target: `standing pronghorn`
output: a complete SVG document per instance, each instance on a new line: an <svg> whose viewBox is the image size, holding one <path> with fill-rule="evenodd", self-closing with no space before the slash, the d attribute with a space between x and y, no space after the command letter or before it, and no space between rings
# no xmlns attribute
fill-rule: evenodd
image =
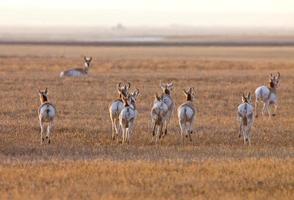
<svg viewBox="0 0 294 200"><path fill-rule="evenodd" d="M119 115L121 111L124 107L124 104L122 98L127 98L129 95L129 91L131 84L129 83L126 85L122 85L120 82L117 86L117 90L119 94L119 98L113 101L109 107L109 112L112 125L112 138L114 141L116 133L117 139L120 131L119 120Z"/></svg>
<svg viewBox="0 0 294 200"><path fill-rule="evenodd" d="M250 146L251 144L251 130L254 120L254 109L252 105L250 104L251 100L251 97L249 92L247 96L247 98L243 93L242 98L242 105L241 103L238 107L238 120L240 123L240 131L239 136L240 138L243 134L244 143L245 145L247 141Z"/></svg>
<svg viewBox="0 0 294 200"><path fill-rule="evenodd" d="M158 94L155 94L155 98L153 106L151 110L151 116L153 128L152 134L153 136L157 135L156 140L156 141L162 137L163 135L163 126L166 120L168 112L168 108L167 104L164 103L162 97L159 97Z"/></svg>
<svg viewBox="0 0 294 200"><path fill-rule="evenodd" d="M165 131L163 136L167 134L167 127L171 118L172 114L173 114L174 104L173 98L171 96L171 92L173 89L173 82L165 84L160 83L160 86L163 92L162 96L162 100L168 107L168 111L165 122L164 121L165 127Z"/></svg>
<svg viewBox="0 0 294 200"><path fill-rule="evenodd" d="M92 59L92 57L84 57L84 68L76 68L67 70L60 73L60 77L79 77L86 76L88 75L88 71L90 67Z"/></svg>
<svg viewBox="0 0 294 200"><path fill-rule="evenodd" d="M43 91L39 91L40 100L41 104L38 110L38 113L41 130L41 145L44 140L43 135L43 134L45 127L45 123L48 123L47 130L46 139L48 139L48 144L50 144L50 134L54 124L54 120L57 114L55 106L48 101L48 92L47 88Z"/></svg>
<svg viewBox="0 0 294 200"><path fill-rule="evenodd" d="M192 141L192 137L191 136L193 132L193 125L195 120L196 114L196 109L194 105L193 104L193 99L195 96L195 92L194 88L189 88L189 90L188 91L184 90L183 91L186 97L186 102L182 104L178 107L178 115L179 123L181 131L182 143L184 142L184 134L187 138L189 136L190 141Z"/></svg>
<svg viewBox="0 0 294 200"><path fill-rule="evenodd" d="M258 117L258 109L257 111L258 103L259 101L263 102L264 106L263 105L262 115L264 115L264 113L266 110L270 118L270 116L271 116L269 107L271 106L269 105L274 105L275 109L273 114L271 115L274 116L276 115L277 107L278 106L277 103L278 98L277 95L277 89L279 84L280 78L280 74L278 71L277 75L274 75L270 74L269 81L269 86L261 86L256 89L255 92L256 99L255 104L255 116Z"/></svg>
<svg viewBox="0 0 294 200"><path fill-rule="evenodd" d="M136 102L137 98L139 95L140 94L138 89L135 89L137 90L130 94L128 98L124 97L123 99L124 103L124 107L120 113L119 118L120 125L122 132L122 143L126 143L125 142L129 143L130 138L130 134L132 134L135 123L136 117L137 119L138 113L136 107Z"/></svg>

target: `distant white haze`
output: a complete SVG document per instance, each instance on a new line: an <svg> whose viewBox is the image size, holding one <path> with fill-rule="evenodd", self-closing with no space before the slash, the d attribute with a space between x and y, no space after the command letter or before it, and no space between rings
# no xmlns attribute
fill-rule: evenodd
<svg viewBox="0 0 294 200"><path fill-rule="evenodd" d="M255 27L265 26L270 27L294 27L294 0L102 0L5 0L0 1L0 26L99 26L109 26L121 23L127 26L168 26L172 24L191 26L225 26L246 27L250 26Z"/></svg>
<svg viewBox="0 0 294 200"><path fill-rule="evenodd" d="M156 41L164 39L171 36L189 36L188 39L195 40L191 35L222 35L222 39L232 39L227 35L240 35L244 36L251 35L275 36L277 35L288 36L282 39L294 41L294 0L102 0L0 0L0 41L20 40L57 41L103 41L107 40L118 41L138 41L142 40L147 41ZM272 36L267 38L272 41ZM199 37L195 39L204 40Z"/></svg>

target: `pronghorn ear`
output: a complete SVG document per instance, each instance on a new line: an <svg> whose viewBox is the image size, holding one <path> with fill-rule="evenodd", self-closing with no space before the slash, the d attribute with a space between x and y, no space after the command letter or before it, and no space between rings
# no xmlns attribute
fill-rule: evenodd
<svg viewBox="0 0 294 200"><path fill-rule="evenodd" d="M87 57L85 55L84 57L84 61L87 61Z"/></svg>
<svg viewBox="0 0 294 200"><path fill-rule="evenodd" d="M128 87L127 85L128 89L130 89L131 85L130 81L129 83L128 81Z"/></svg>
<svg viewBox="0 0 294 200"><path fill-rule="evenodd" d="M277 79L280 79L280 72L277 72Z"/></svg>
<svg viewBox="0 0 294 200"><path fill-rule="evenodd" d="M39 88L38 93L41 94L42 94L41 90Z"/></svg>
<svg viewBox="0 0 294 200"><path fill-rule="evenodd" d="M168 83L167 85L170 91L171 90L173 89L173 82Z"/></svg>
<svg viewBox="0 0 294 200"><path fill-rule="evenodd" d="M156 93L154 97L156 98L154 99L160 101L160 98L157 93Z"/></svg>
<svg viewBox="0 0 294 200"><path fill-rule="evenodd" d="M188 95L188 92L184 89L183 88L183 93L186 95Z"/></svg>
<svg viewBox="0 0 294 200"><path fill-rule="evenodd" d="M242 95L242 101L244 102L246 99L244 92Z"/></svg>
<svg viewBox="0 0 294 200"><path fill-rule="evenodd" d="M120 90L121 86L121 82L120 81L117 85L117 89Z"/></svg>
<svg viewBox="0 0 294 200"><path fill-rule="evenodd" d="M195 97L196 94L196 92L193 86L192 88L192 92Z"/></svg>
<svg viewBox="0 0 294 200"><path fill-rule="evenodd" d="M165 87L163 83L162 82L161 80L160 82L160 87L163 89L165 89Z"/></svg>

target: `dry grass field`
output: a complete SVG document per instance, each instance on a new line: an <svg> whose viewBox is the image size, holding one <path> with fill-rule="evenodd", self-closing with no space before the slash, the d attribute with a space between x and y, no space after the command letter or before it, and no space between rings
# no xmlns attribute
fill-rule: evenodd
<svg viewBox="0 0 294 200"><path fill-rule="evenodd" d="M288 47L144 47L104 47L0 45L0 199L294 199L294 48ZM173 95L177 105L184 101L183 89L193 85L197 93L196 105L198 112L196 123L196 132L193 136L194 142L181 145L178 124L175 114L172 119L169 132L160 145L155 145L151 142L150 111L155 92L160 92L159 80L166 81L174 81L175 87ZM263 117L256 119L253 130L252 146L245 146L242 139L238 138L238 126L236 120L236 109L241 100L242 92L254 91L256 87L267 83L269 72L281 72L281 83L278 90L279 100L279 107L277 116L270 119ZM117 144L111 140L111 126L108 113L108 107L112 100L117 98L116 84L121 81L129 81L142 92L137 103L139 114L134 134L129 145ZM39 125L37 115L39 103L38 89L49 88L49 99L57 106L58 116L51 145L40 145ZM83 55L93 55L93 65L88 78L70 79L60 79L59 74L62 70L81 65Z"/></svg>

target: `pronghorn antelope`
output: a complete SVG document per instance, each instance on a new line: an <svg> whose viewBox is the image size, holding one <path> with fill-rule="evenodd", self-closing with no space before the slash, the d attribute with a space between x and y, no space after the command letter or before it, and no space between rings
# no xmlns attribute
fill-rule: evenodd
<svg viewBox="0 0 294 200"><path fill-rule="evenodd" d="M156 140L156 141L162 137L163 135L163 126L166 120L168 112L168 107L166 103L164 103L162 97L158 96L158 94L155 94L155 98L153 106L151 110L151 117L153 128L152 134L153 136L157 135Z"/></svg>
<svg viewBox="0 0 294 200"><path fill-rule="evenodd" d="M84 57L84 68L76 68L67 70L60 73L60 77L79 77L86 76L88 75L88 71L90 67L92 59L92 57Z"/></svg>
<svg viewBox="0 0 294 200"><path fill-rule="evenodd" d="M254 120L254 109L252 105L250 104L251 100L251 97L249 92L247 96L247 98L243 93L242 98L242 105L241 103L238 107L238 120L240 123L240 131L239 136L240 138L243 134L244 143L245 145L247 141L250 146L251 144L251 130Z"/></svg>
<svg viewBox="0 0 294 200"><path fill-rule="evenodd" d="M130 137L130 136L133 132L134 127L136 118L137 118L138 114L136 107L136 102L137 98L139 95L140 94L138 89L135 89L137 90L130 94L128 98L124 97L123 99L124 103L124 107L120 113L119 117L119 121L122 132L122 143L126 143L125 142L129 143Z"/></svg>
<svg viewBox="0 0 294 200"><path fill-rule="evenodd" d="M119 133L120 132L119 119L119 115L124 106L124 104L122 98L127 98L129 95L129 91L131 84L129 83L126 85L121 84L123 83L119 83L117 86L117 90L119 94L119 98L113 101L109 107L109 112L112 125L112 138L114 141L115 137L115 133L117 137Z"/></svg>
<svg viewBox="0 0 294 200"><path fill-rule="evenodd" d="M184 142L184 134L187 138L188 136L191 142L192 140L191 134L193 133L193 125L195 120L196 114L196 109L194 105L193 104L193 99L195 96L195 92L194 88L189 88L189 90L188 91L184 90L183 91L186 97L186 102L180 105L177 110L178 114L179 123L181 131L182 143Z"/></svg>
<svg viewBox="0 0 294 200"><path fill-rule="evenodd" d="M277 107L278 106L277 103L278 98L277 95L277 89L279 85L280 78L280 74L278 71L277 75L274 75L270 74L269 81L269 86L261 86L256 89L255 92L256 99L255 104L255 117L258 117L258 113L257 107L258 109L258 104L260 101L264 103L263 104L262 114L263 116L265 111L266 111L270 118L271 114L270 113L270 105L273 105L275 109L273 114L271 115L274 116L276 115Z"/></svg>
<svg viewBox="0 0 294 200"><path fill-rule="evenodd" d="M173 114L174 104L173 98L171 96L171 92L173 89L173 82L165 84L160 83L160 86L163 92L162 96L162 100L168 107L168 111L166 119L164 123L165 125L165 131L163 136L167 134L167 127L171 118L172 114Z"/></svg>
<svg viewBox="0 0 294 200"><path fill-rule="evenodd" d="M48 123L47 127L47 131L46 138L48 140L48 144L50 144L50 134L54 124L54 120L57 114L55 106L48 101L48 92L47 88L43 91L39 91L40 100L41 104L38 110L38 113L41 130L41 145L44 140L43 134L44 132L45 127L45 123Z"/></svg>

